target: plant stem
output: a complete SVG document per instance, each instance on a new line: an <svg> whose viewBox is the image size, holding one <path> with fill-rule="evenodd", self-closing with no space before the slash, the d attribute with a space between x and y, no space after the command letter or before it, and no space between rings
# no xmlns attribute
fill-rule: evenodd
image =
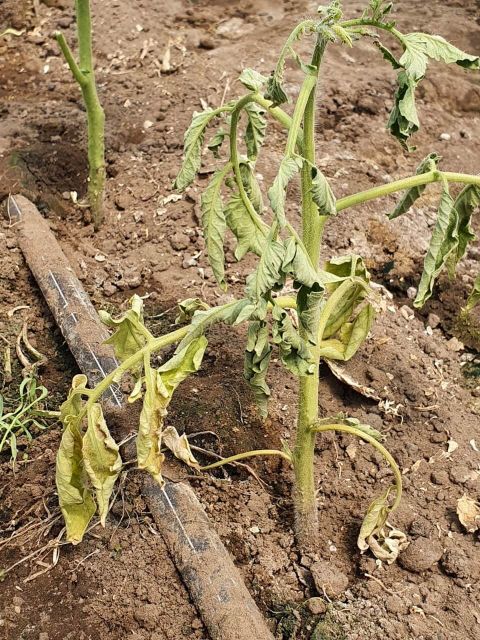
<svg viewBox="0 0 480 640"><path fill-rule="evenodd" d="M293 450L294 484L295 534L300 548L306 551L313 548L318 531L318 519L315 489L314 466L314 455L315 435L310 428L318 419L319 365L318 345L311 350L315 366L313 374L300 377L299 386L299 400L296 436ZM312 186L311 165L315 165L315 84L311 90L305 107L303 119L303 156L307 162L303 163L301 174L302 208L302 239L312 264L318 269L321 239L324 224L311 195ZM326 41L318 39L311 63L318 69L326 46ZM306 338L305 331L300 329L302 337Z"/></svg>
<svg viewBox="0 0 480 640"><path fill-rule="evenodd" d="M105 119L104 112L99 100L96 87L93 61L92 44L92 27L89 0L76 0L77 32L79 47L79 64L77 65L65 39L62 34L56 34L57 41L71 71L81 90L87 112L89 176L88 181L88 197L95 229L99 228L103 220L103 203L106 174L105 163L105 148L104 137Z"/></svg>
<svg viewBox="0 0 480 640"><path fill-rule="evenodd" d="M281 457L291 463L291 458L286 452L279 450L272 450L268 449L266 450L256 450L244 452L222 459L214 463L201 467L200 466L200 471L204 471L220 467L227 464L247 458L257 456L272 456L276 455Z"/></svg>
<svg viewBox="0 0 480 640"><path fill-rule="evenodd" d="M356 206L373 199L386 196L396 192L412 188L418 186L445 180L449 182L458 182L466 184L473 184L480 187L480 176L451 172L447 172L436 170L412 176L360 192L351 195L338 200L336 204L337 212L351 207Z"/></svg>

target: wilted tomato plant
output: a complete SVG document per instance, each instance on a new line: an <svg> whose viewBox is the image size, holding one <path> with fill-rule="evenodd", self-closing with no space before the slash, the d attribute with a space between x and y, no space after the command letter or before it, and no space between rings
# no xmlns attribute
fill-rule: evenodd
<svg viewBox="0 0 480 640"><path fill-rule="evenodd" d="M305 20L295 27L284 46L275 69L268 78L249 68L239 76L248 93L242 97L218 108L196 113L185 135L184 161L174 186L182 191L192 184L199 169L208 125L220 125L207 146L219 160L225 145L225 158L203 193L201 203L203 228L209 260L220 288L227 290L223 239L228 228L237 240L235 254L238 261L248 254L258 255L257 267L248 275L243 297L214 308L195 298L182 302L179 321L188 323L169 334L155 338L143 324L140 298L133 297L131 309L118 319L102 313L103 322L116 330L109 340L122 364L95 389L86 389L84 377L76 377L69 397L61 409L65 429L58 457L57 487L70 541L79 541L95 509L93 488L102 520L106 517L110 495L121 465L120 455L102 416L99 400L109 385L128 371L137 381L128 401L143 401L137 439L138 467L147 470L162 484L163 446L191 466L200 468L189 448L187 438L164 424L167 406L176 387L190 374L199 369L207 344L206 334L212 323L248 324L244 374L252 389L262 413L265 417L270 390L266 380L269 361L275 349L286 368L298 378L298 418L291 448L244 452L226 459L230 461L256 455L280 455L292 465L296 537L301 548L314 547L318 528L314 472L314 446L317 433L334 430L358 436L379 451L393 470L394 482L369 508L357 541L362 551L370 546L376 555L392 562L404 539L400 532L386 530L387 515L399 504L402 487L401 473L377 431L351 417L319 418L319 363L322 358L345 362L354 356L367 337L374 315L374 299L365 265L358 255L329 259L321 251L325 224L334 224L337 213L371 199L404 191L390 218L404 214L429 183L441 182L442 196L415 303L419 307L431 296L435 279L445 266L453 271L473 237L469 220L480 199L480 177L440 171L438 155L430 154L419 166L415 175L337 200L329 183L316 164L315 141L316 89L325 48L335 43L351 47L361 38L370 38L397 72L398 86L387 127L405 148L411 135L420 128L415 105L415 89L424 76L430 58L478 71L480 58L464 53L440 37L421 33L401 34L390 17L391 4L372 0L361 18L343 21L340 3L336 0L327 7L320 7L317 18ZM268 193L268 207L256 178L255 165L266 139L267 115L280 123L287 132L284 154ZM291 56L305 75L290 117L279 105L289 101L283 85L285 61ZM301 227L297 230L286 216L286 199L289 182L299 174L301 191ZM155 369L151 363L151 355L178 342L174 356ZM310 62L303 61L294 49L297 40L311 37L313 52ZM400 42L403 52L399 60L377 39L380 32ZM448 187L453 181L466 184L454 200ZM282 295L287 284L294 295ZM205 470L226 463L221 460Z"/></svg>

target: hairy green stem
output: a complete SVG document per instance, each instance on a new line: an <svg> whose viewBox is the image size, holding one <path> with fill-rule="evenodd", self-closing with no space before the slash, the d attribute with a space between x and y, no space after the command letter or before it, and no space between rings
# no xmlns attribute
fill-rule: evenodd
<svg viewBox="0 0 480 640"><path fill-rule="evenodd" d="M314 469L314 452L315 436L310 427L318 420L319 366L318 345L312 349L312 357L315 365L313 374L301 377L299 384L299 399L296 435L293 451L293 463L295 478L294 490L295 530L297 540L300 547L305 550L313 548L318 531L318 518L316 500ZM315 165L315 82L305 106L303 118L303 156L307 162L303 163L301 174L302 212L302 240L312 263L318 270L323 223L312 197L312 182L311 165ZM312 65L318 69L326 46L326 41L318 39L312 59ZM299 328L303 338L307 338L304 328Z"/></svg>
<svg viewBox="0 0 480 640"><path fill-rule="evenodd" d="M273 450L268 449L264 450L256 450L244 452L222 459L214 463L204 466L200 467L200 471L205 471L223 466L224 465L247 458L257 456L279 456L283 458L289 462L291 462L291 457L286 452L279 450Z"/></svg>
<svg viewBox="0 0 480 640"><path fill-rule="evenodd" d="M402 492L402 476L399 468L393 457L385 447L377 440L368 434L353 426L340 424L322 424L320 425L316 425L311 429L315 433L319 433L333 430L347 433L358 437L369 443L383 456L393 471L395 479L396 491L395 500L389 511L394 511L400 504Z"/></svg>
<svg viewBox="0 0 480 640"><path fill-rule="evenodd" d="M63 35L56 33L56 39L70 69L81 90L87 112L89 176L88 181L88 198L95 229L98 229L102 222L104 213L103 209L104 191L106 175L105 162L105 119L104 112L98 97L95 80L92 47L92 27L89 0L76 0L77 31L79 48L79 65L75 61L73 55Z"/></svg>
<svg viewBox="0 0 480 640"><path fill-rule="evenodd" d="M338 200L336 204L337 212L362 204L370 200L386 196L396 192L427 184L446 180L449 182L457 182L467 184L473 184L480 187L480 176L451 172L446 172L438 170L434 170L429 172L412 176L347 196Z"/></svg>

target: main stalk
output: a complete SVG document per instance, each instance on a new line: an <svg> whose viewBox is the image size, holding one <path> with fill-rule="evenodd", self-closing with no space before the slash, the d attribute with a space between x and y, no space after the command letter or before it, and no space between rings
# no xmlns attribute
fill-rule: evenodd
<svg viewBox="0 0 480 640"><path fill-rule="evenodd" d="M318 420L319 366L319 350L315 346L312 350L315 366L313 374L301 377L299 385L299 402L296 438L293 454L293 462L295 479L294 488L295 528L298 545L306 551L313 548L318 532L318 519L314 472L315 432L311 429ZM325 218L320 213L312 198L312 177L311 166L315 164L315 123L316 83L311 91L304 111L303 124L304 137L303 154L307 162L303 163L301 175L302 207L302 239L313 265L318 268L320 256L320 248ZM327 41L319 37L311 63L317 68L317 74ZM302 337L308 338L301 329ZM299 308L299 314L303 309Z"/></svg>

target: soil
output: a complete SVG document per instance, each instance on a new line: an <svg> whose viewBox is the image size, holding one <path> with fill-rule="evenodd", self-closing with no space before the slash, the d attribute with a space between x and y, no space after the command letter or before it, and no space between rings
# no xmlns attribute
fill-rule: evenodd
<svg viewBox="0 0 480 640"><path fill-rule="evenodd" d="M478 268L479 246L471 246L453 284L442 278L431 302L419 313L410 304L434 217L437 189L432 186L409 214L391 223L385 220L394 198L373 202L341 214L326 230L326 254L339 255L353 251L365 257L375 280L391 292L368 340L346 370L360 384L373 388L380 401L361 395L322 366L321 413L325 416L343 411L385 432L387 446L403 469L405 498L392 523L407 532L411 544L396 564L379 566L355 547L359 526L368 503L389 480L389 473L375 452L347 436L319 436L316 460L320 525L316 555L301 556L293 539L289 471L280 461L251 461L253 474L241 467L188 478L278 639L480 639L478 534L467 533L456 516L457 500L465 494L478 500L480 459L478 360L478 313L465 324L457 316ZM44 0L34 14L31 2L2 0L0 25L26 29L24 37L0 41L0 196L21 191L39 206L97 309L119 310L134 292L145 296L150 329L158 334L173 323L176 301L197 295L214 304L240 292L250 262L236 263L229 244L229 292L220 296L207 261L199 220L199 194L214 164L206 157L201 181L179 200L167 199L181 159L183 134L193 110L234 97L240 90L236 78L246 65L268 74L292 25L316 9L316 3L266 0L145 2L93 1L99 92L106 111L108 178L105 225L97 234L69 193L85 196L86 163L84 115L79 94L51 35L59 28L74 42L73 3L66 0ZM53 547L62 532L54 486L54 462L61 431L56 425L30 442L19 440L19 457L14 468L5 453L1 459L0 567L23 561L5 575L0 595L0 637L10 640L209 639L141 496L141 473L131 470L122 477L106 529L95 525L81 545ZM420 92L419 109L424 126L416 138L417 151L406 155L384 129L394 87L394 75L368 42L351 49L331 47L322 81L317 137L319 162L339 197L412 172L420 159L435 149L444 157L444 166L453 171L478 172L480 88L477 77L433 64ZM211 331L208 354L200 373L187 381L172 403L168 419L181 433L211 432L195 438L197 445L223 455L261 447L273 448L291 437L296 413L295 380L273 361L269 377L274 393L267 422L260 421L247 386L242 382L244 331L219 326ZM18 249L14 227L5 219L0 232L0 334L12 344L26 318L31 342L48 358L40 379L50 392L49 406L54 409L65 395L76 366ZM479 3L469 0L422 3L405 0L396 3L399 23L404 31L420 28L443 35L466 51L480 51ZM267 185L272 180L285 136L274 124L267 155L257 166ZM12 399L21 378L21 365L14 361L13 380L1 393ZM300 71L288 66L288 87L293 95L299 89ZM161 59L170 45L172 72L161 73ZM348 3L348 15L356 16L364 5L357 0ZM185 476L185 470L172 465L172 475ZM299 212L289 205L293 221Z"/></svg>

